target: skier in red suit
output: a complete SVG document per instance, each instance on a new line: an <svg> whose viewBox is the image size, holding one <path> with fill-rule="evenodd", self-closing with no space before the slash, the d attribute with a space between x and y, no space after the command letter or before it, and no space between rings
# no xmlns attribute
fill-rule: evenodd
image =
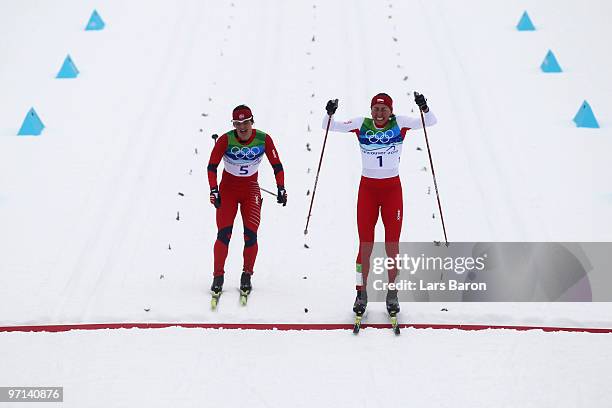
<svg viewBox="0 0 612 408"><path fill-rule="evenodd" d="M210 188L210 202L216 207L217 238L214 245L214 270L211 291L217 294L221 292L224 280L224 267L228 252L228 246L232 234L234 221L239 205L244 227L244 246L243 255L244 261L240 287L241 291L248 293L252 290L251 279L258 250L257 233L260 222L261 205L262 201L258 180L258 167L265 153L274 171L278 190L277 202L285 206L287 202L287 195L284 185L284 170L272 139L268 134L253 128L254 120L250 108L241 104L232 111L232 122L235 129L228 132L219 137L212 151L208 165L208 177ZM217 168L222 159L225 164L220 185L217 184Z"/></svg>
<svg viewBox="0 0 612 408"><path fill-rule="evenodd" d="M331 119L329 131L354 133L360 145L362 160L362 175L359 188L357 207L357 221L360 244L356 262L356 284L357 294L353 309L358 314L364 314L367 304L367 293L365 289L368 277L370 257L374 241L375 226L380 214L385 228L385 248L388 257L395 257L399 251L399 241L403 217L402 187L399 176L399 166L404 138L411 129L422 129L422 123L420 119L404 116L394 116L393 111L393 99L385 93L379 93L371 99L371 118L359 117L343 122L332 119L338 107L337 100L329 100L326 106L327 115L322 119L324 130ZM436 124L436 118L427 106L425 96L415 93L415 101L423 113L426 127ZM396 290L388 290L386 302L389 313L399 313L399 304ZM389 282L394 282L397 271L392 268L389 272Z"/></svg>

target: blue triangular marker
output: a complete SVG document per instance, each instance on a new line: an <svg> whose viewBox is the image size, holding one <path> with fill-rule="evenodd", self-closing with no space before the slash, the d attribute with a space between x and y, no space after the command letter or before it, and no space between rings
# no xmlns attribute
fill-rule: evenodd
<svg viewBox="0 0 612 408"><path fill-rule="evenodd" d="M551 50L549 50L545 57L545 58L541 65L541 69L543 72L550 73L558 73L562 72L562 70L555 56Z"/></svg>
<svg viewBox="0 0 612 408"><path fill-rule="evenodd" d="M75 78L78 76L79 72L71 58L70 55L67 55L61 68L56 77L57 78Z"/></svg>
<svg viewBox="0 0 612 408"><path fill-rule="evenodd" d="M104 21L101 18L97 11L98 10L94 10L85 29L87 31L97 30L101 30L104 29L105 25Z"/></svg>
<svg viewBox="0 0 612 408"><path fill-rule="evenodd" d="M535 28L526 10L524 12L519 22L516 27L519 31L533 31L536 29Z"/></svg>
<svg viewBox="0 0 612 408"><path fill-rule="evenodd" d="M27 114L20 129L18 133L19 136L23 136L28 135L36 136L40 135L45 126L42 122L34 109L35 108L31 108Z"/></svg>
<svg viewBox="0 0 612 408"><path fill-rule="evenodd" d="M577 127L595 128L599 128L599 125L590 106L586 100L585 100L579 109L573 120L576 124Z"/></svg>

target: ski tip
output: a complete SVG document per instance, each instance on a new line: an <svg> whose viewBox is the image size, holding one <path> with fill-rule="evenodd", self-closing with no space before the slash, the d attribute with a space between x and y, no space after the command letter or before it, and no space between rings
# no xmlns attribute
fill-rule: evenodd
<svg viewBox="0 0 612 408"><path fill-rule="evenodd" d="M395 335L400 335L400 328L397 316L397 311L396 313L395 311L390 313L390 317L392 329Z"/></svg>
<svg viewBox="0 0 612 408"><path fill-rule="evenodd" d="M240 294L239 301L242 306L246 306L246 305L248 301L248 296L249 296L251 292L245 290L239 289Z"/></svg>
<svg viewBox="0 0 612 408"><path fill-rule="evenodd" d="M219 302L220 297L222 292L217 292L211 291L212 296L211 301L211 310L215 311L217 307Z"/></svg>
<svg viewBox="0 0 612 408"><path fill-rule="evenodd" d="M355 320L353 328L353 334L357 335L359 333L361 325L363 314L361 314L357 313L355 316Z"/></svg>

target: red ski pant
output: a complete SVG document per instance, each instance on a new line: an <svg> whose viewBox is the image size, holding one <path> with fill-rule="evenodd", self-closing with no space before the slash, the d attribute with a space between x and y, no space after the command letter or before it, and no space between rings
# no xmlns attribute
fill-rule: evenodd
<svg viewBox="0 0 612 408"><path fill-rule="evenodd" d="M385 230L385 248L387 256L393 258L399 253L399 241L403 217L403 203L401 182L399 176L383 179L375 179L362 176L359 188L357 207L357 221L360 244L356 262L356 286L357 290L365 289L369 273L370 259L375 238L375 228L380 212ZM394 282L397 275L397 270L393 268L388 271L389 282Z"/></svg>
<svg viewBox="0 0 612 408"><path fill-rule="evenodd" d="M221 201L221 206L216 211L216 220L218 231L214 247L214 276L223 275L225 262L228 254L228 247L232 233L234 221L239 205L244 227L243 271L252 274L258 250L257 237L257 231L260 223L261 203L261 194L257 180L247 180L225 175L219 186Z"/></svg>

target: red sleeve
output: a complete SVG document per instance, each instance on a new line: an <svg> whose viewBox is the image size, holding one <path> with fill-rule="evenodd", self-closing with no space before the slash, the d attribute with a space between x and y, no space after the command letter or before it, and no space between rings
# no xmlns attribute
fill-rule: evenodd
<svg viewBox="0 0 612 408"><path fill-rule="evenodd" d="M283 167L275 147L272 138L268 135L266 135L265 144L265 149L266 155L274 171L275 176L276 180L277 186L284 188L284 172Z"/></svg>
<svg viewBox="0 0 612 408"><path fill-rule="evenodd" d="M217 141L211 153L210 159L208 163L207 170L209 184L211 189L218 186L217 181L217 168L220 163L227 148L228 144L228 138L226 134L223 134Z"/></svg>

